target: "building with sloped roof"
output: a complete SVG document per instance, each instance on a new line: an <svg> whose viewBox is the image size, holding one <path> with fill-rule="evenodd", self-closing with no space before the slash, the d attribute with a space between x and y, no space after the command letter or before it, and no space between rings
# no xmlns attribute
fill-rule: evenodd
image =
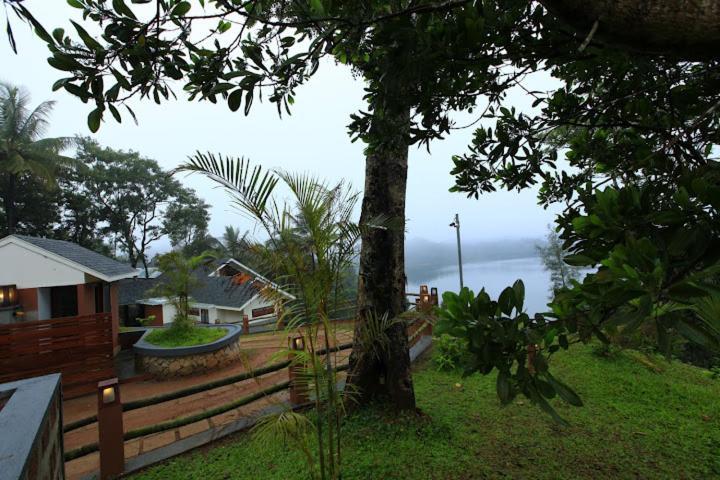
<svg viewBox="0 0 720 480"><path fill-rule="evenodd" d="M129 265L110 258L71 242L23 235L11 235L0 239L0 323L12 323L88 315L102 313L112 313L114 338L118 338L119 322L118 282L137 276L136 270Z"/></svg>
<svg viewBox="0 0 720 480"><path fill-rule="evenodd" d="M278 306L262 292L267 288L273 288L289 299L294 298L289 294L278 290L275 284L256 273L240 275L218 275L216 270L201 268L195 271L198 280L190 293L192 308L191 312L199 323L240 323L246 315L251 323L268 322L276 318ZM120 297L121 313L126 325L134 325L141 319L154 318L149 324L158 326L172 322L176 312L171 300L167 298L157 296L153 291L163 280L163 275L153 278L137 278L125 280L120 283Z"/></svg>

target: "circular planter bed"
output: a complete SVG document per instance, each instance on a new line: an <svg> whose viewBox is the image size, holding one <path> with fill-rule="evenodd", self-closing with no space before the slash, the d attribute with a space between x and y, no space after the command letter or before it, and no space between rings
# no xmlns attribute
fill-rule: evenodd
<svg viewBox="0 0 720 480"><path fill-rule="evenodd" d="M163 347L155 345L147 341L146 337L155 329L151 328L135 343L134 347L138 369L150 374L159 379L183 376L206 372L225 366L238 360L241 355L239 337L242 332L240 325L224 324L216 325L197 325L201 328L223 328L227 330L226 335L212 342L200 345L176 347Z"/></svg>

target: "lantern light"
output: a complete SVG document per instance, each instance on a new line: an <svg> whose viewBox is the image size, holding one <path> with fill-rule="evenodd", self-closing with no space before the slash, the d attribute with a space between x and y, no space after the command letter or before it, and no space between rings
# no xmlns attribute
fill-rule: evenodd
<svg viewBox="0 0 720 480"><path fill-rule="evenodd" d="M300 351L305 349L304 341L304 337L301 335L292 335L290 336L289 337L289 346L291 350Z"/></svg>
<svg viewBox="0 0 720 480"><path fill-rule="evenodd" d="M119 398L119 391L118 393L119 384L118 380L115 378L104 381L98 382L99 398L103 405L109 405L115 403Z"/></svg>
<svg viewBox="0 0 720 480"><path fill-rule="evenodd" d="M114 402L116 398L115 389L114 387L107 387L102 390L103 403L107 404L112 403Z"/></svg>

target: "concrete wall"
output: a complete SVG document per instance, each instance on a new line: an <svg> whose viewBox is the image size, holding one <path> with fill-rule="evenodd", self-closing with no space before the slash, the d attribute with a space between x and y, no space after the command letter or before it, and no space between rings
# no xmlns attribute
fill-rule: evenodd
<svg viewBox="0 0 720 480"><path fill-rule="evenodd" d="M62 263L41 254L29 250L21 246L13 244L8 244L0 248L0 285L16 285L18 289L22 289L42 287L74 285L85 283L85 276L83 272L70 267Z"/></svg>
<svg viewBox="0 0 720 480"><path fill-rule="evenodd" d="M0 478L7 479L34 480L38 479L61 480L65 478L63 453L62 420L62 408L59 373L17 381L0 384L0 398L7 402L0 411Z"/></svg>

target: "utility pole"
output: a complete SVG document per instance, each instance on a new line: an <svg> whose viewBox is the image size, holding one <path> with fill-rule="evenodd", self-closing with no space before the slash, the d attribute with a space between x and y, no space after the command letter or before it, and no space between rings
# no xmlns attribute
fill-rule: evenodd
<svg viewBox="0 0 720 480"><path fill-rule="evenodd" d="M460 228L460 223L459 216L456 212L453 222L448 226L456 228L457 243L458 259L459 277L460 281L460 288L462 289L464 286L463 278L462 259L461 249Z"/></svg>

